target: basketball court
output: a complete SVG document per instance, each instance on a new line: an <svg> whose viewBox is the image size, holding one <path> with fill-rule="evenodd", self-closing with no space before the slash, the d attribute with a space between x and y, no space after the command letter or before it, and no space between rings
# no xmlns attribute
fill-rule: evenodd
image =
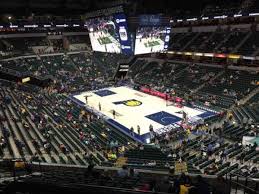
<svg viewBox="0 0 259 194"><path fill-rule="evenodd" d="M113 88L101 89L101 90L85 92L73 96L72 99L74 99L82 105L86 106L95 112L99 113L111 122L120 129L129 132L130 127L133 127L135 133L137 133L137 126L140 126L140 136L147 135L149 132L149 126L152 125L155 132L168 126L177 125L181 123L183 116L183 111L187 114L188 120L192 121L196 121L215 115L215 113L208 111L195 108L185 107L180 108L173 105L168 106L164 99L141 92L128 87L115 87ZM114 119L114 110L116 114ZM87 103L86 101L86 97L87 95Z"/></svg>

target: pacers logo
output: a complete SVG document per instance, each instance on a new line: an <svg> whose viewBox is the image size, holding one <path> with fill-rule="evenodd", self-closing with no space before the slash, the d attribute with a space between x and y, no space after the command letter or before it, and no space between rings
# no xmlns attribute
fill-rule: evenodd
<svg viewBox="0 0 259 194"><path fill-rule="evenodd" d="M138 106L139 106L143 103L137 100L127 100L129 101L125 101L124 104L127 106L133 106L131 107Z"/></svg>
<svg viewBox="0 0 259 194"><path fill-rule="evenodd" d="M142 102L134 99L129 99L131 100L120 101L116 102L112 102L117 105L122 104L126 105L127 106L134 107L139 106L143 103Z"/></svg>

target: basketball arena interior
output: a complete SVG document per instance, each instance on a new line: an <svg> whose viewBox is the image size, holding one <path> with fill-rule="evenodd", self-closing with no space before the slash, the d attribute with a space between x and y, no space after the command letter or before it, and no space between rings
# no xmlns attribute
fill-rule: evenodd
<svg viewBox="0 0 259 194"><path fill-rule="evenodd" d="M36 0L1 0L0 5L0 193L19 194L89 193L112 194L170 193L175 194L259 194L259 0L180 0Z"/></svg>

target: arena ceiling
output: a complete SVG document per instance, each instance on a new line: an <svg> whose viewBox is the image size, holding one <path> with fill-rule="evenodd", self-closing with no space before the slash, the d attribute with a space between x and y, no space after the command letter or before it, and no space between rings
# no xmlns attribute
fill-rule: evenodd
<svg viewBox="0 0 259 194"><path fill-rule="evenodd" d="M29 15L33 13L37 15L49 14L62 15L66 15L83 14L83 13L95 10L124 4L126 8L130 10L129 13L135 14L138 13L162 13L171 14L184 12L188 13L201 13L203 9L207 6L238 7L241 3L246 2L256 2L256 0L195 0L131 0L4 0L0 2L0 11L2 14Z"/></svg>

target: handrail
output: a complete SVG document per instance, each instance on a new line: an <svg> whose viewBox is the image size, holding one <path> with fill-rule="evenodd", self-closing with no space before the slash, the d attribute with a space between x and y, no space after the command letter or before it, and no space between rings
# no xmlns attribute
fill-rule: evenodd
<svg viewBox="0 0 259 194"><path fill-rule="evenodd" d="M248 193L246 192L249 191L255 194L259 194L259 189L258 191L259 185L259 179L255 179L250 177L245 177L241 175L234 173L230 173L232 172L225 174L226 180L230 180L229 181L231 188L235 187L234 189L242 188L244 191L244 193ZM255 183L255 188L252 188L248 186L248 183L252 183L250 182ZM235 176L235 181L234 179Z"/></svg>

